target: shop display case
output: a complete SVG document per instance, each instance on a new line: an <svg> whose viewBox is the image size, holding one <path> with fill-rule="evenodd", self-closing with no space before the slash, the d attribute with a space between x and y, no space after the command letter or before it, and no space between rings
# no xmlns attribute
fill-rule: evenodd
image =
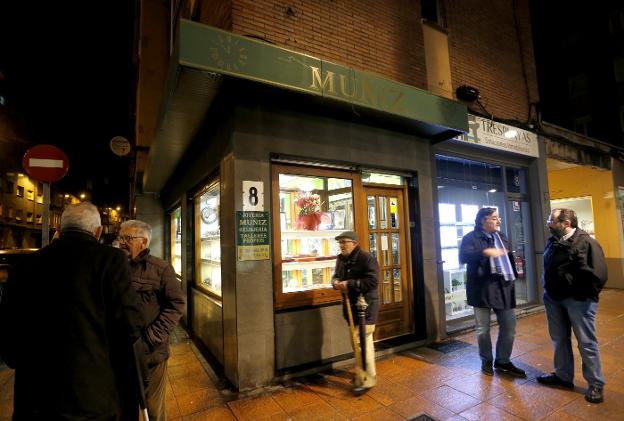
<svg viewBox="0 0 624 421"><path fill-rule="evenodd" d="M352 178L342 177L343 172L321 169L308 169L275 166L274 171L275 180L274 197L278 198L273 205L274 214L279 216L274 225L274 245L276 254L275 273L276 306L281 307L292 307L340 300L340 293L332 288L331 282L340 248L334 237L344 231L354 229L354 216Z"/></svg>
<svg viewBox="0 0 624 421"><path fill-rule="evenodd" d="M169 216L170 220L170 261L178 277L181 277L182 271L182 238L181 215L181 208L179 207L172 211Z"/></svg>
<svg viewBox="0 0 624 421"><path fill-rule="evenodd" d="M327 230L323 231L282 231L282 288L284 293L303 291L330 286L339 248L334 238L339 234L342 230Z"/></svg>
<svg viewBox="0 0 624 421"><path fill-rule="evenodd" d="M221 296L221 254L220 231L219 204L220 205L219 182L210 185L195 196L195 221L196 279L195 284L201 289L219 297Z"/></svg>

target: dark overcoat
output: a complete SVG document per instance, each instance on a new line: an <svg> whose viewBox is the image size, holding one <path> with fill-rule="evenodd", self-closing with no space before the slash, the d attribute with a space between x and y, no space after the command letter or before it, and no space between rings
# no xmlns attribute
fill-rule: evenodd
<svg viewBox="0 0 624 421"><path fill-rule="evenodd" d="M0 307L1 353L6 363L15 370L14 420L91 420L108 419L119 415L122 403L118 389L136 378L136 373L128 372L132 343L140 337L143 321L138 305L137 296L131 286L127 256L120 250L99 244L94 237L85 232L75 230L65 232L48 246L27 256L11 275Z"/></svg>
<svg viewBox="0 0 624 421"><path fill-rule="evenodd" d="M357 324L357 312L356 303L359 295L362 293L368 305L366 312L366 324L371 325L376 324L378 318L379 304L378 282L379 272L377 260L371 254L357 246L349 256L338 255L334 274L333 278L343 281L348 281L348 295L354 320ZM343 311L346 319L346 307L343 306Z"/></svg>
<svg viewBox="0 0 624 421"><path fill-rule="evenodd" d="M459 257L460 262L467 264L467 280L466 291L468 304L472 306L500 310L515 308L516 304L514 281L506 281L501 274L491 274L490 258L483 255L483 250L487 248L494 248L494 239L480 230L474 230L463 237L460 248ZM510 250L508 254L516 280L518 276L513 255ZM504 234L499 233L504 246L509 251L509 244Z"/></svg>

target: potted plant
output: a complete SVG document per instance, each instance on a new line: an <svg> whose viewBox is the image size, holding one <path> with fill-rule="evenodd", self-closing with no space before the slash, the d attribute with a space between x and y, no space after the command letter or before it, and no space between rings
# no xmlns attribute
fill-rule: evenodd
<svg viewBox="0 0 624 421"><path fill-rule="evenodd" d="M308 193L302 195L297 198L296 203L299 209L298 222L298 228L300 227L306 230L317 230L321 220L321 207L322 203L318 194Z"/></svg>

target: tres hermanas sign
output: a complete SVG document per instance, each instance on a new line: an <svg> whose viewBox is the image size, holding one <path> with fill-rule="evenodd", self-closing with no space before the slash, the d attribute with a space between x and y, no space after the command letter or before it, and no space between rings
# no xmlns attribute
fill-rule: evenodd
<svg viewBox="0 0 624 421"><path fill-rule="evenodd" d="M468 115L469 133L454 138L454 140L478 145L481 146L519 154L534 157L539 157L538 138L536 134L528 131L491 120L472 115Z"/></svg>

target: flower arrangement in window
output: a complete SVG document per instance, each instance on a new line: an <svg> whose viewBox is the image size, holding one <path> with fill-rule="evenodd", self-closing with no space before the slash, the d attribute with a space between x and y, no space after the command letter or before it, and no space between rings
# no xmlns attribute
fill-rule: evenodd
<svg viewBox="0 0 624 421"><path fill-rule="evenodd" d="M308 215L316 213L321 211L321 207L322 203L318 194L311 194L307 194L302 196L299 196L296 202L298 207L300 208L299 213L300 216Z"/></svg>
<svg viewBox="0 0 624 421"><path fill-rule="evenodd" d="M314 194L306 193L307 194L297 197L296 203L299 208L299 215L297 219L297 229L313 230L317 230L321 220L321 207L322 203L318 194Z"/></svg>

